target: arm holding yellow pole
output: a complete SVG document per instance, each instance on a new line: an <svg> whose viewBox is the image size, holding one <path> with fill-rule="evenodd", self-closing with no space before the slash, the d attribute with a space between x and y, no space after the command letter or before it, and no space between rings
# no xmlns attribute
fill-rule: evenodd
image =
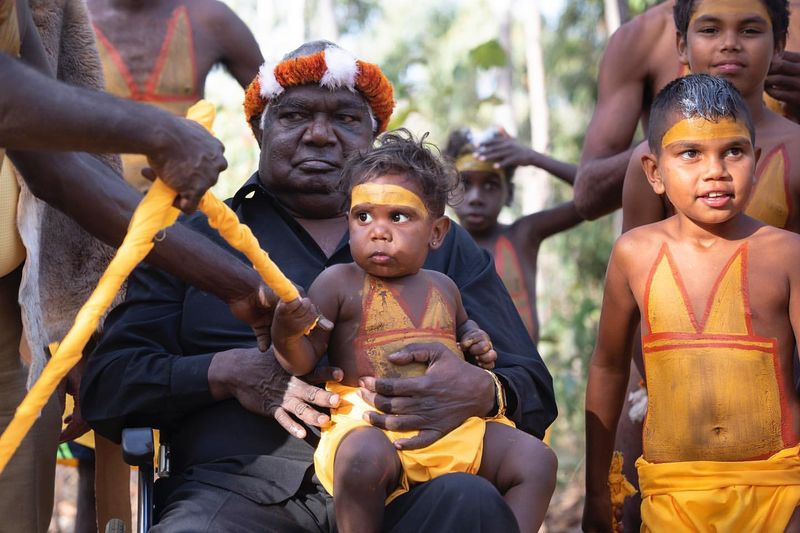
<svg viewBox="0 0 800 533"><path fill-rule="evenodd" d="M15 416L0 438L0 471L1 473L60 382L82 357L83 349L123 283L132 270L153 249L153 238L158 231L174 222L180 212L172 206L176 194L161 182L156 182L133 215L128 234L87 302L78 313L73 326L67 334L35 383L16 410Z"/></svg>
<svg viewBox="0 0 800 533"><path fill-rule="evenodd" d="M144 259L154 246L153 240L156 234L176 221L180 211L172 206L177 193L157 179L132 217L128 233L86 304L79 311L73 325L18 408L13 419L0 437L0 471L1 473L60 382L81 358L85 346L125 280L135 267ZM209 216L209 222L231 245L249 258L268 286L284 301L291 301L299 297L299 292L261 248L249 228L239 222L234 212L208 190L201 201L200 209ZM209 129L214 116L214 105L202 100L191 109L187 117L200 123Z"/></svg>

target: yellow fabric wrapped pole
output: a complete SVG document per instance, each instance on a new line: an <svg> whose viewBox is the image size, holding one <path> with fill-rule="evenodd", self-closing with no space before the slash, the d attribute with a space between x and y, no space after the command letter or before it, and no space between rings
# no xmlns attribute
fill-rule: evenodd
<svg viewBox="0 0 800 533"><path fill-rule="evenodd" d="M218 230L221 236L233 247L246 255L262 278L281 300L289 302L299 298L299 291L262 249L249 227L240 223L237 216L228 206L209 191L201 199L199 207L208 217L210 226Z"/></svg>
<svg viewBox="0 0 800 533"><path fill-rule="evenodd" d="M160 180L156 180L134 213L125 239L87 302L78 313L73 326L53 354L40 376L16 410L14 417L0 438L0 469L1 473L61 381L80 360L85 346L125 280L136 266L143 260L154 246L153 239L158 232L174 223L181 212L172 206L177 193ZM249 258L268 286L284 301L291 301L299 297L299 292L264 252L248 227L240 223L232 210L209 191L201 199L200 208L209 218L209 222L231 245ZM189 110L187 117L200 123L210 131L215 112L212 103L202 100Z"/></svg>
<svg viewBox="0 0 800 533"><path fill-rule="evenodd" d="M42 409L61 381L80 360L86 344L123 283L135 266L149 253L153 246L153 238L158 231L174 222L180 212L171 205L176 194L158 180L133 215L128 232L122 244L87 302L78 313L73 326L62 341L39 377L16 410L14 417L0 438L0 473L2 471L39 415Z"/></svg>
<svg viewBox="0 0 800 533"><path fill-rule="evenodd" d="M267 253L261 248L249 227L240 223L236 214L209 190L201 199L199 206L200 210L208 216L210 226L217 229L222 237L234 248L243 253L251 262L266 284L285 302L293 301L300 296L298 290L270 259ZM186 117L201 124L210 132L215 116L215 109L212 103L201 99L188 110Z"/></svg>

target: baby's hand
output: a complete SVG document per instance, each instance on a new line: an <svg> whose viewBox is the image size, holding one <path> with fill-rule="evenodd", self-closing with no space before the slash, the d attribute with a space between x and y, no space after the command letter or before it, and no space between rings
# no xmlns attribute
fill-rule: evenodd
<svg viewBox="0 0 800 533"><path fill-rule="evenodd" d="M298 338L310 332L320 318L319 312L314 304L308 298L302 297L287 303L282 301L277 304L272 325L272 331L273 339L281 338L285 339Z"/></svg>
<svg viewBox="0 0 800 533"><path fill-rule="evenodd" d="M477 365L482 368L486 369L490 369L494 368L497 357L497 352L493 349L491 341L487 333L481 329L475 328L467 331L463 334L460 340L460 346L463 351L474 357Z"/></svg>

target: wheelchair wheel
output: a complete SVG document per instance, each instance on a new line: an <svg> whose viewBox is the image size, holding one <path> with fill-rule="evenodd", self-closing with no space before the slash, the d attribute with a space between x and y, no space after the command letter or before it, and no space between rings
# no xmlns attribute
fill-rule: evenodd
<svg viewBox="0 0 800 533"><path fill-rule="evenodd" d="M109 520L105 528L105 533L125 533L125 523L121 520L117 518L112 518L114 519Z"/></svg>

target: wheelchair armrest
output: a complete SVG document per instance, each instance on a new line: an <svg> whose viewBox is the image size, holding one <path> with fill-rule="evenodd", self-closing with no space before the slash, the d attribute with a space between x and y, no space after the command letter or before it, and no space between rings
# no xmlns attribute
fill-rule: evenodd
<svg viewBox="0 0 800 533"><path fill-rule="evenodd" d="M122 446L123 458L126 463L132 466L152 468L154 457L154 445L152 428L125 428L122 432Z"/></svg>

